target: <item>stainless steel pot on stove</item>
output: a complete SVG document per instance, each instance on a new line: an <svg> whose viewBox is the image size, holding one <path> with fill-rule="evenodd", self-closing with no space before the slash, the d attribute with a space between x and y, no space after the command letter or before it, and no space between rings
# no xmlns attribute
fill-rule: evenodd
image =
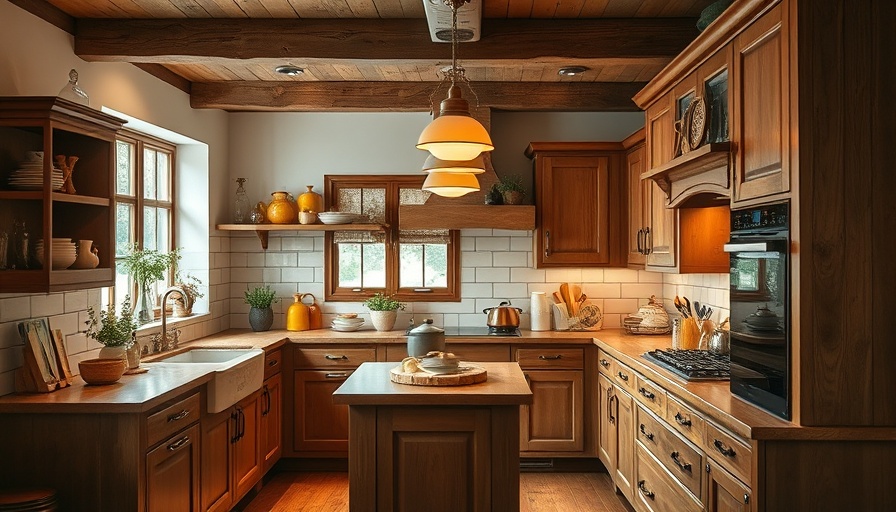
<svg viewBox="0 0 896 512"><path fill-rule="evenodd" d="M445 334L444 330L433 325L433 319L425 319L423 323L408 330L407 335L408 339L407 344L408 355L412 357L421 357L426 356L429 352L434 351L445 352Z"/></svg>
<svg viewBox="0 0 896 512"><path fill-rule="evenodd" d="M485 309L483 311L487 316L487 325L490 327L513 328L519 327L520 321L519 314L523 311L519 308L513 307L509 301L503 301L499 306Z"/></svg>

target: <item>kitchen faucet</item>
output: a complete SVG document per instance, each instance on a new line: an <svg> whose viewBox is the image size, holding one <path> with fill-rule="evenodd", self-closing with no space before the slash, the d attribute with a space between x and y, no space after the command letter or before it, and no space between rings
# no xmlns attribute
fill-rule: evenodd
<svg viewBox="0 0 896 512"><path fill-rule="evenodd" d="M182 287L176 286L169 286L163 293L161 299L161 330L159 342L161 349L164 350L175 347L177 342L177 335L174 336L174 341L175 345L171 347L168 346L168 334L166 325L167 323L166 307L165 306L169 295L174 292L180 293L186 309L188 309L193 305L189 295L184 291Z"/></svg>

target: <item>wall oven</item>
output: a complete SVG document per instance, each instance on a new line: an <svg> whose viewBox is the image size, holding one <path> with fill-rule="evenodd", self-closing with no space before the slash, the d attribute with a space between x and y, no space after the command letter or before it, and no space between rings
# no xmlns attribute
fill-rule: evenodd
<svg viewBox="0 0 896 512"><path fill-rule="evenodd" d="M730 326L731 390L733 394L786 419L790 419L790 330L790 267L789 210L787 202L731 212L731 241L723 247L730 255Z"/></svg>

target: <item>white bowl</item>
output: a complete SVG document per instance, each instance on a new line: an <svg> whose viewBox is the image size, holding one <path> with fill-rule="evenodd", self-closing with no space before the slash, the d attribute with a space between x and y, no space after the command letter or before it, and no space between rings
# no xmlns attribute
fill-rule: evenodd
<svg viewBox="0 0 896 512"><path fill-rule="evenodd" d="M361 325L353 326L341 326L333 324L332 327L333 330L341 332L353 332L359 330L361 327Z"/></svg>

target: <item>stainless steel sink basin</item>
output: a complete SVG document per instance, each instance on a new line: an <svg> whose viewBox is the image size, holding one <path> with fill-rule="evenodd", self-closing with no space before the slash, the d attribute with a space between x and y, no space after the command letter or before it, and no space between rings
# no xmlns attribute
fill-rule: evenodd
<svg viewBox="0 0 896 512"><path fill-rule="evenodd" d="M216 413L224 410L262 387L264 372L264 351L260 349L225 349L197 348L168 357L157 362L146 364L155 365L189 365L212 372L212 380L207 384L208 408L209 413Z"/></svg>

